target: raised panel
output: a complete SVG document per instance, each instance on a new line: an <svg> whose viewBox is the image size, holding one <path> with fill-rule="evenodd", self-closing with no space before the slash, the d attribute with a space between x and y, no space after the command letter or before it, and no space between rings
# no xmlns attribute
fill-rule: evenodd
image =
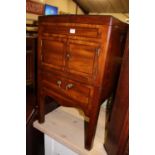
<svg viewBox="0 0 155 155"><path fill-rule="evenodd" d="M94 44L94 45L86 43L87 42L75 41L70 41L68 49L68 55L67 67L68 71L73 73L82 74L87 76L91 76L94 72L95 59L98 48L98 46Z"/></svg>
<svg viewBox="0 0 155 155"><path fill-rule="evenodd" d="M47 39L43 39L42 42L42 63L49 66L53 68L60 69L64 66L64 59L65 45L65 41L61 41L52 39L53 40Z"/></svg>

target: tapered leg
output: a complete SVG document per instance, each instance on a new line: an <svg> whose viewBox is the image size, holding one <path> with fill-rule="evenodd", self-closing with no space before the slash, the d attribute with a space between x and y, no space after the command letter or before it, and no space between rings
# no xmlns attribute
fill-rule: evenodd
<svg viewBox="0 0 155 155"><path fill-rule="evenodd" d="M97 123L99 112L99 108L96 112L96 110L93 110L91 114L92 114L89 118L89 122L85 122L85 147L87 150L91 150L91 149L93 145L95 135Z"/></svg>
<svg viewBox="0 0 155 155"><path fill-rule="evenodd" d="M38 97L39 113L39 123L43 123L45 120L45 99L44 95L40 95L40 97Z"/></svg>

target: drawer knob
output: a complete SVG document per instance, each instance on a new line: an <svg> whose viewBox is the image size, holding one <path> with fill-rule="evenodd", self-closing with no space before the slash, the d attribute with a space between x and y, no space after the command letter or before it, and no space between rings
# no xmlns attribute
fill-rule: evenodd
<svg viewBox="0 0 155 155"><path fill-rule="evenodd" d="M57 83L58 86L60 87L62 83L61 80L58 80Z"/></svg>
<svg viewBox="0 0 155 155"><path fill-rule="evenodd" d="M75 86L74 85L74 84L70 83L66 85L66 90L70 89Z"/></svg>

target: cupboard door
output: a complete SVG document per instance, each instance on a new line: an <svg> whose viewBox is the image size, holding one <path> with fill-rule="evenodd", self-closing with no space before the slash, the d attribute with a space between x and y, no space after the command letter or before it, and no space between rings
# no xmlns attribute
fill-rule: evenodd
<svg viewBox="0 0 155 155"><path fill-rule="evenodd" d="M43 39L42 42L42 64L49 67L57 69L63 69L63 68L65 64L64 60L65 48L65 40L61 39Z"/></svg>
<svg viewBox="0 0 155 155"><path fill-rule="evenodd" d="M94 74L95 68L97 61L98 57L99 47L97 44L85 42L83 41L74 41L70 40L68 46L67 55L66 53L67 65L67 70L72 73L78 74L79 75L88 76L92 76Z"/></svg>

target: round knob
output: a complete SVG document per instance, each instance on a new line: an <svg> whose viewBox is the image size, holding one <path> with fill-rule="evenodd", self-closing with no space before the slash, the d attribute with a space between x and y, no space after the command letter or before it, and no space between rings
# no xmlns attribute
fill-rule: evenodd
<svg viewBox="0 0 155 155"><path fill-rule="evenodd" d="M67 53L66 56L67 60L68 59L71 57L69 53Z"/></svg>
<svg viewBox="0 0 155 155"><path fill-rule="evenodd" d="M58 86L60 87L62 83L61 80L58 80L57 83Z"/></svg>

